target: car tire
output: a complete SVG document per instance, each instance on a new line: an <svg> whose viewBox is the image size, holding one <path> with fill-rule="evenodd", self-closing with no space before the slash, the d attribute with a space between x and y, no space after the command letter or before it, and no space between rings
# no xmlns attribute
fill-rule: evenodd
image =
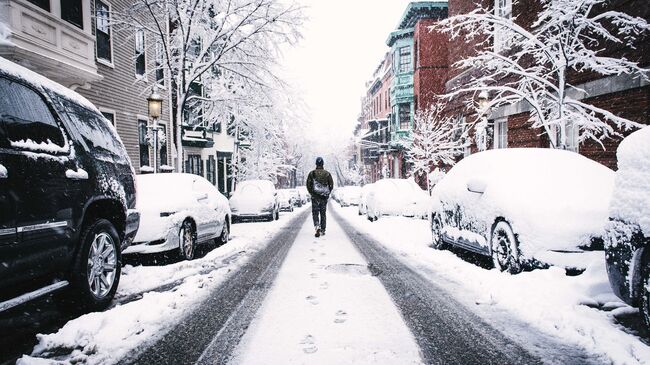
<svg viewBox="0 0 650 365"><path fill-rule="evenodd" d="M184 260L192 260L194 257L196 249L196 235L192 223L187 220L183 222L179 231L179 256Z"/></svg>
<svg viewBox="0 0 650 365"><path fill-rule="evenodd" d="M442 219L438 213L433 213L431 219L432 243L432 247L438 250L442 250L446 248L446 244L442 238L442 233L441 233L443 226Z"/></svg>
<svg viewBox="0 0 650 365"><path fill-rule="evenodd" d="M224 226L220 235L217 239L218 246L219 245L223 245L229 242L229 235L230 234L229 230L229 226L227 222L227 216L226 218L226 222L224 222Z"/></svg>
<svg viewBox="0 0 650 365"><path fill-rule="evenodd" d="M640 297L640 308L639 308L642 319L645 325L646 329L650 330L650 251L643 254L641 265L642 283ZM646 252L648 249L646 247Z"/></svg>
<svg viewBox="0 0 650 365"><path fill-rule="evenodd" d="M89 310L101 310L106 308L112 300L118 287L121 273L121 257L119 236L113 224L105 219L98 219L88 225L83 231L80 238L81 246L70 277L71 287L67 292L66 299Z"/></svg>
<svg viewBox="0 0 650 365"><path fill-rule="evenodd" d="M505 221L500 221L495 224L492 233L490 243L494 267L502 271L506 271L512 274L516 274L522 271L522 266L520 260L520 254L517 239L510 225Z"/></svg>

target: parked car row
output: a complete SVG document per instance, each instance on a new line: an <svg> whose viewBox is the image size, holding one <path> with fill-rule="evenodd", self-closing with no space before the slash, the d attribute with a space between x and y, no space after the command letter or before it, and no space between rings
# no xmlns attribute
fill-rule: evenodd
<svg viewBox="0 0 650 365"><path fill-rule="evenodd" d="M336 201L343 207L352 206L358 206L359 204L361 192L361 187L357 186L342 186L344 187L335 188L330 196Z"/></svg>

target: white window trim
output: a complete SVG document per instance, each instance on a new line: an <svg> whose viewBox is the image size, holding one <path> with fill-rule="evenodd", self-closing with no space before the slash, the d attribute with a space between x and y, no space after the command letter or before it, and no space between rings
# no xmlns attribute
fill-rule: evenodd
<svg viewBox="0 0 650 365"><path fill-rule="evenodd" d="M113 46L114 42L113 35L113 31L111 27L111 20L112 4L105 0L100 1L108 6L109 35L111 54L111 61L98 57L97 52L97 47L95 47L95 57L97 62L111 68L115 68L113 60L114 60L114 50ZM93 10L93 13L96 17L96 3L94 3L95 7ZM97 21L95 18L95 32L97 32ZM95 34L95 38L97 37Z"/></svg>
<svg viewBox="0 0 650 365"><path fill-rule="evenodd" d="M144 73L141 75L137 73L137 70L136 63L132 64L134 65L134 73L137 80L147 81L148 67L147 68L146 40L146 33L143 28L139 28L135 30L134 37L134 50L136 50L137 44L137 39L136 41L137 33L142 30L143 38L143 43L144 65Z"/></svg>
<svg viewBox="0 0 650 365"><path fill-rule="evenodd" d="M493 135L493 142L494 140L493 148L496 149L503 149L508 147L508 119L506 118L499 118L501 119L496 119L494 122ZM504 145L500 145L499 130L499 125L504 125L505 127L505 138Z"/></svg>
<svg viewBox="0 0 650 365"><path fill-rule="evenodd" d="M503 46L507 44L510 38L507 33L509 33L504 29L494 29L493 40L494 44L493 45L494 52L498 53L504 48ZM494 0L494 16L501 16L500 13L501 13L500 1L505 1L505 13L508 14L509 12L509 19L512 19L513 7L512 0Z"/></svg>

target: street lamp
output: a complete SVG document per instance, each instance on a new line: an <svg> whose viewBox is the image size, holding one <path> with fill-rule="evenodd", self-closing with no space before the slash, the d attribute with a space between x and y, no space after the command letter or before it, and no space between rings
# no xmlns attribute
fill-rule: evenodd
<svg viewBox="0 0 650 365"><path fill-rule="evenodd" d="M148 128L150 128L152 132L154 156L153 161L153 170L155 174L157 171L158 143L158 120L162 114L162 105L163 99L161 95L157 92L157 88L154 86L150 95L147 99L148 103L148 108L149 116L152 120L152 125Z"/></svg>

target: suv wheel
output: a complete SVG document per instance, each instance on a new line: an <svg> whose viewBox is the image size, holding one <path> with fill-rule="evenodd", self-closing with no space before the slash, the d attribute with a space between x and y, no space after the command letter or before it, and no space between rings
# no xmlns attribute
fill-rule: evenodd
<svg viewBox="0 0 650 365"><path fill-rule="evenodd" d="M97 219L84 230L81 236L81 247L71 277L72 290L70 299L81 304L91 310L100 310L106 308L113 298L118 286L121 272L120 240L116 230L111 222L105 219Z"/></svg>
<svg viewBox="0 0 650 365"><path fill-rule="evenodd" d="M642 259L641 267L642 271L642 282L640 306L640 310L642 318L646 328L650 330L650 252L646 252L646 253Z"/></svg>
<svg viewBox="0 0 650 365"><path fill-rule="evenodd" d="M494 227L490 242L492 251L493 262L495 267L502 271L506 271L512 274L518 273L522 271L517 241L510 225L504 221L500 221Z"/></svg>
<svg viewBox="0 0 650 365"><path fill-rule="evenodd" d="M194 258L195 250L195 235L194 230L192 224L188 221L184 221L179 232L179 252L182 259L187 260L191 260Z"/></svg>
<svg viewBox="0 0 650 365"><path fill-rule="evenodd" d="M438 213L433 213L431 219L432 243L432 247L436 249L440 250L444 249L445 244L442 238L442 233L441 233L443 225L440 217Z"/></svg>

